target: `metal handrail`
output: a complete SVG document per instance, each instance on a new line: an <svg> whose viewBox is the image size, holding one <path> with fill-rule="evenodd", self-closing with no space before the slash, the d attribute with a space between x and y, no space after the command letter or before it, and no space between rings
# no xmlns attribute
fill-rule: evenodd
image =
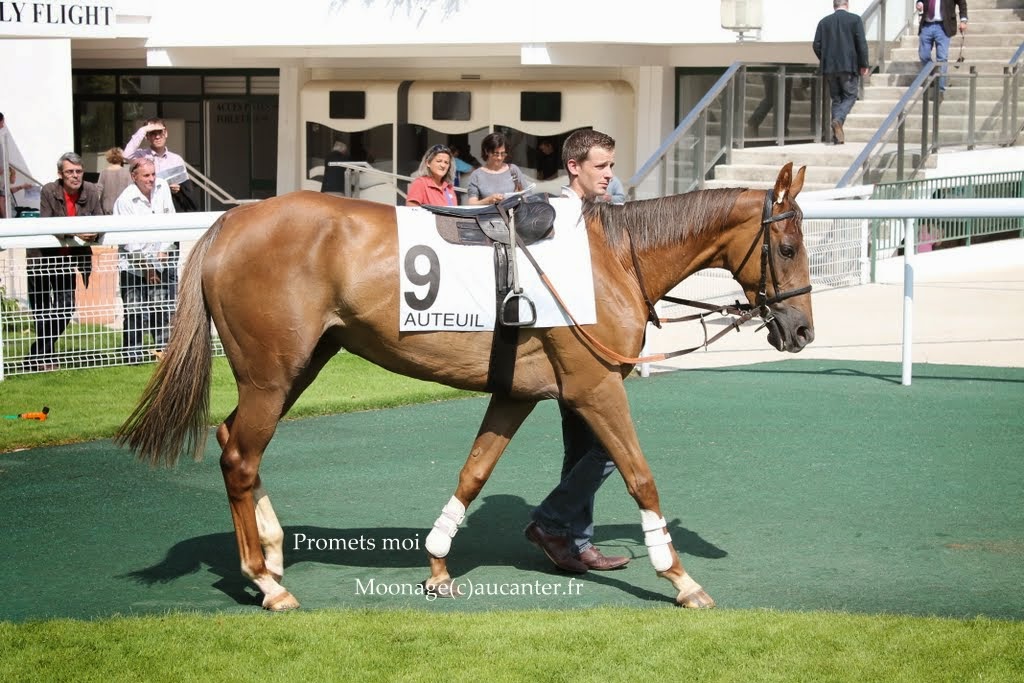
<svg viewBox="0 0 1024 683"><path fill-rule="evenodd" d="M634 174L625 184L628 192L632 197L636 187L643 183L654 169L660 165L668 153L689 131L714 101L727 87L737 72L744 66L744 62L737 61L732 64L685 117L644 164Z"/></svg>
<svg viewBox="0 0 1024 683"><path fill-rule="evenodd" d="M259 199L237 199L188 162L185 160L185 166L189 173L189 177L202 189L213 198L217 201L223 204L232 204L237 205L257 202Z"/></svg>
<svg viewBox="0 0 1024 683"><path fill-rule="evenodd" d="M875 153L875 149L886 135L891 127L903 116L907 108L917 100L924 91L923 84L930 79L934 80L935 76L934 72L940 65L934 62L928 62L921 69L911 84L872 137L865 145L861 152L837 184L837 188L847 187L853 180L867 168L867 163Z"/></svg>

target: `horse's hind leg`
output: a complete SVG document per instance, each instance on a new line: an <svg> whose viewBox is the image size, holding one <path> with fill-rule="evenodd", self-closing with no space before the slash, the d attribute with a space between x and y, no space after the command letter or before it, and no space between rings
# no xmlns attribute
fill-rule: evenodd
<svg viewBox="0 0 1024 683"><path fill-rule="evenodd" d="M280 548L283 533L259 479L259 466L265 449L273 435L285 399L283 393L239 385L239 405L232 416L218 431L218 440L224 443L220 462L238 544L242 573L254 583L264 596L262 604L266 609L279 610L297 608L300 604L279 582L284 562L274 556L273 547ZM276 566L269 565L263 551L265 539L272 550L270 560L281 563Z"/></svg>
<svg viewBox="0 0 1024 683"><path fill-rule="evenodd" d="M271 503L268 493L258 472L257 459L255 480L252 487L253 510L259 545L262 552L264 567L278 587L283 577L284 565L283 548L284 532ZM305 389L309 386L326 363L341 347L336 341L325 336L317 346L307 366L292 383L290 390L279 407L274 423L287 412ZM277 610L288 609L300 606L296 599L286 591L280 597L268 602L271 594L253 577L259 574L251 562L256 555L251 553L248 563L242 551L243 540L236 522L243 573L257 584L266 597L264 607ZM237 408L217 429L217 438L223 453L227 453L238 412ZM231 497L228 476L225 469L225 482L229 489L229 500ZM275 590L274 584L262 581L271 590ZM268 444L273 433L272 429L265 439ZM270 406L276 403L272 397L268 397ZM222 471L226 463L222 454ZM240 389L240 407L242 402L242 389ZM264 449L260 448L260 460ZM233 518L235 513L232 505Z"/></svg>
<svg viewBox="0 0 1024 683"><path fill-rule="evenodd" d="M430 557L431 577L425 581L426 588L446 597L454 597L458 594L452 578L448 573L446 559L453 539L468 507L479 494L512 437L535 406L537 402L525 402L492 395L478 434L474 442L468 458L459 475L459 482L454 495L444 507L425 543Z"/></svg>
<svg viewBox="0 0 1024 683"><path fill-rule="evenodd" d="M282 580L284 567L283 556L283 547L284 533L272 506L267 492L263 485L261 477L257 475L253 491L255 506L256 521L260 543L264 554L266 567L278 582ZM220 425L216 433L218 441L222 449L226 448L235 413L233 413Z"/></svg>

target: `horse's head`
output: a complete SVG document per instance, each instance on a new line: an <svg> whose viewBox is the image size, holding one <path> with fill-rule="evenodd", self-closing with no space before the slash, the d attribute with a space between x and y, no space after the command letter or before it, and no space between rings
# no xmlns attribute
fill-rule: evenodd
<svg viewBox="0 0 1024 683"><path fill-rule="evenodd" d="M802 235L802 212L796 202L796 197L803 187L806 167L801 167L794 178L791 161L781 169L772 191L764 193L762 209L756 212L758 224L752 243L738 243L733 247L735 256L729 260L740 264L734 276L741 285L751 305L758 307L769 328L768 342L779 351L798 352L814 339L808 258Z"/></svg>

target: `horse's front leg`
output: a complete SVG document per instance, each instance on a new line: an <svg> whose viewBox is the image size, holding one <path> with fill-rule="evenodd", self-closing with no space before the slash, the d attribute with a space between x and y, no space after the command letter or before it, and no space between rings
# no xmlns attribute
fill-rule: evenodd
<svg viewBox="0 0 1024 683"><path fill-rule="evenodd" d="M706 608L714 606L714 601L684 569L674 548L661 511L658 493L652 473L639 445L624 386L618 377L613 377L599 387L572 401L571 405L590 426L615 463L625 482L627 490L640 507L642 526L650 560L658 575L670 581L677 591L676 604L691 608Z"/></svg>
<svg viewBox="0 0 1024 683"><path fill-rule="evenodd" d="M465 516L466 510L479 494L512 437L536 405L535 401L518 401L493 394L467 460L459 474L459 482L454 495L444 507L428 536L425 544L429 554L431 575L425 582L425 588L445 597L457 597L458 593L453 580L448 572L446 560L452 540Z"/></svg>

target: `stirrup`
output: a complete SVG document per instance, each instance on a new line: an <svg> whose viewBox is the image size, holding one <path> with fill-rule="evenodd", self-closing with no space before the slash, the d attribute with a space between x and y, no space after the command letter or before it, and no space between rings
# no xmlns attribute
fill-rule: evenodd
<svg viewBox="0 0 1024 683"><path fill-rule="evenodd" d="M537 319L535 306L532 300L521 290L520 291L510 290L507 294L502 302L499 318L500 325L511 327L516 327L529 326L535 324ZM528 320L508 320L506 317L506 311L510 303L516 304L516 313L518 318L520 301L525 301L528 305L530 313Z"/></svg>

